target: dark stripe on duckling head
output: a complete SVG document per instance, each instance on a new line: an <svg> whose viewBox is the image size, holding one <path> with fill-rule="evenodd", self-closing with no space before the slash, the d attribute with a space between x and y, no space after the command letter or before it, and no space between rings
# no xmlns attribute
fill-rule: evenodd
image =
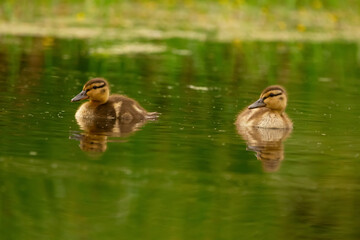
<svg viewBox="0 0 360 240"><path fill-rule="evenodd" d="M88 92L94 89L102 88L106 86L106 84L101 85L99 86L100 85L96 85L86 89L85 91ZM104 89L103 92L105 91Z"/></svg>
<svg viewBox="0 0 360 240"><path fill-rule="evenodd" d="M278 96L284 94L282 92L277 94L271 93L267 96L263 97L263 100L268 99L266 98Z"/></svg>
<svg viewBox="0 0 360 240"><path fill-rule="evenodd" d="M105 85L103 86L108 85L107 81L105 79L101 78L95 78L90 80L85 84L84 88L85 86L85 88L91 85L97 83L101 83L99 84L103 83Z"/></svg>
<svg viewBox="0 0 360 240"><path fill-rule="evenodd" d="M101 88L102 88L107 85L105 84L105 82L104 84L96 86L91 87L94 89Z"/></svg>
<svg viewBox="0 0 360 240"><path fill-rule="evenodd" d="M84 91L88 92L92 90L93 89L102 88L108 85L107 81L105 79L99 78L95 78L90 80L84 85Z"/></svg>

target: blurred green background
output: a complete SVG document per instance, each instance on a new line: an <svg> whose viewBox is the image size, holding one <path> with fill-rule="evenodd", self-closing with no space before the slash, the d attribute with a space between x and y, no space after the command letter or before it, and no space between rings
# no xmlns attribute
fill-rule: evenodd
<svg viewBox="0 0 360 240"><path fill-rule="evenodd" d="M183 30L208 33L207 37L224 41L230 41L242 39L259 40L332 40L337 39L352 40L359 39L360 5L359 1L353 0L340 1L336 0L323 1L319 0L297 1L293 0L279 1L262 0L256 1L234 0L236 1L194 1L190 0L182 1L167 0L153 1L116 1L112 0L104 1L89 0L85 1L48 1L44 0L24 1L3 0L0 6L1 19L0 32L15 34L49 35L88 38L88 37L121 39L137 30L142 30L142 37L155 38L170 36L168 31ZM156 30L163 31L157 34L144 30ZM184 36L187 34L176 32Z"/></svg>

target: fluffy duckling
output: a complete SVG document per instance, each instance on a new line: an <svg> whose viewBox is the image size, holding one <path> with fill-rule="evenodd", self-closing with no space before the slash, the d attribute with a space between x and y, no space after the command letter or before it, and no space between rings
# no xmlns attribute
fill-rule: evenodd
<svg viewBox="0 0 360 240"><path fill-rule="evenodd" d="M74 102L86 99L90 100L80 106L75 115L76 119L86 118L91 119L97 119L101 118L121 120L121 122L126 122L139 121L149 119L155 119L159 114L155 112L148 112L136 101L132 99L122 95L110 95L110 91L108 82L102 78L95 78L88 81L84 86L82 91L77 95L71 99L71 102Z"/></svg>
<svg viewBox="0 0 360 240"><path fill-rule="evenodd" d="M268 87L261 93L260 98L246 109L241 112L238 116L235 124L239 126L245 126L267 128L274 128L291 129L294 127L292 122L285 112L285 109L287 105L287 94L284 88L278 85L274 85Z"/></svg>

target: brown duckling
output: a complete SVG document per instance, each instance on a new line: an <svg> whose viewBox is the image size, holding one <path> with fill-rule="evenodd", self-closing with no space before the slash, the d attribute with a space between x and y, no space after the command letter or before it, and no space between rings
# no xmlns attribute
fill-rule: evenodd
<svg viewBox="0 0 360 240"><path fill-rule="evenodd" d="M285 112L285 109L287 105L287 94L285 90L282 86L274 85L268 87L261 93L260 98L246 109L241 112L237 117L235 124L239 126L250 127L272 128L276 128L291 129L294 127L292 122Z"/></svg>
<svg viewBox="0 0 360 240"><path fill-rule="evenodd" d="M71 99L71 102L74 102L86 99L89 99L89 101L81 105L77 111L75 115L76 119L86 118L91 119L105 118L108 119L114 119L129 123L133 121L139 121L149 119L156 119L159 113L153 112L148 112L136 101L132 99L122 95L110 95L110 91L108 82L102 78L93 78L87 82L84 86L82 91L77 95Z"/></svg>

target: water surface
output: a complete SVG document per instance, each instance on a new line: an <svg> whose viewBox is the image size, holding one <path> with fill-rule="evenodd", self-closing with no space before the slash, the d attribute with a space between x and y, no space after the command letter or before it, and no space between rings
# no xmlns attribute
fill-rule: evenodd
<svg viewBox="0 0 360 240"><path fill-rule="evenodd" d="M1 196L0 223L1 234L6 239L111 239L121 236L126 239L357 239L360 235L357 203L360 199L359 155L360 151L360 108L358 102L360 88L359 45L345 42L318 43L248 42L221 43L209 41L186 40L177 38L146 43L167 48L154 52L94 52L93 49L120 43L39 38L3 37L0 41L0 135L0 192ZM70 102L89 78L98 76L108 79L113 93L125 94L135 99L147 110L161 112L160 119L146 123L133 132L122 136L104 134L106 148L101 151L84 151L79 137L87 133L77 125L74 115L79 104ZM270 169L257 157L253 147L238 132L233 123L239 111L257 99L262 89L271 84L281 84L287 89L289 96L287 112L294 122L294 130L275 147L284 156Z"/></svg>

